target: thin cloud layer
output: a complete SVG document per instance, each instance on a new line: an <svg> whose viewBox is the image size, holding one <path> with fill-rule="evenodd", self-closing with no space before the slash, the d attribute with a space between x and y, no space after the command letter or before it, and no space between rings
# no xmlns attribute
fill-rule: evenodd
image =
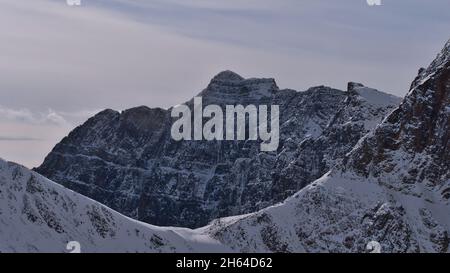
<svg viewBox="0 0 450 273"><path fill-rule="evenodd" d="M28 137L6 136L0 136L0 141L15 141L13 142L20 141L41 141L41 139Z"/></svg>
<svg viewBox="0 0 450 273"><path fill-rule="evenodd" d="M43 112L34 112L27 108L13 109L0 105L0 157L23 164L29 167L34 167L39 165L43 160L46 154L50 152L54 145L59 141L71 130L76 126L80 124L99 111L58 112L49 108Z"/></svg>
<svg viewBox="0 0 450 273"><path fill-rule="evenodd" d="M49 108L46 113L33 113L28 109L11 109L0 105L0 120L7 120L17 122L33 124L40 125L48 124L58 126L70 126L70 123L60 114Z"/></svg>

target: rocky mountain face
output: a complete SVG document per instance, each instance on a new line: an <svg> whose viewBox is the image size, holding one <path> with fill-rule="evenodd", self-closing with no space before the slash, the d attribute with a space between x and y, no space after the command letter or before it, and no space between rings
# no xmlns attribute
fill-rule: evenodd
<svg viewBox="0 0 450 273"><path fill-rule="evenodd" d="M450 127L450 40L438 56L427 69L421 69L409 92L399 107L395 110L375 129L361 139L348 155L329 172L282 203L253 214L216 220L207 230L211 235L236 250L247 252L363 252L370 241L380 242L382 252L449 252L450 236L450 145L449 141Z"/></svg>
<svg viewBox="0 0 450 273"><path fill-rule="evenodd" d="M75 241L79 243L81 252L173 252L227 252L232 251L206 235L202 235L191 230L179 228L161 228L138 222L122 215L94 201L61 186L17 164L0 160L0 253L20 252L25 253L59 253L73 251L76 246L68 243Z"/></svg>
<svg viewBox="0 0 450 273"><path fill-rule="evenodd" d="M321 86L312 88L306 91L280 90L273 79L245 79L230 71L223 71L213 78L207 88L198 95L203 97L203 104L234 105L280 105L280 145L276 152L261 152L259 141L174 141L170 134L173 119L169 110L140 107L127 110L120 113L112 110L106 110L98 114L72 132L57 145L36 171L54 181L104 204L132 218L156 225L169 226L200 227L216 218L254 212L280 202L323 175L349 152L359 139L377 124L398 105L400 99L356 83L350 83L347 92ZM186 103L192 108L193 100Z"/></svg>

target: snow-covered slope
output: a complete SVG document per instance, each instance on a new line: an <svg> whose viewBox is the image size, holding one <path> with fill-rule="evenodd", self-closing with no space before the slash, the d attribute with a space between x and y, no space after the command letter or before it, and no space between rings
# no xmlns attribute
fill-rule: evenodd
<svg viewBox="0 0 450 273"><path fill-rule="evenodd" d="M426 69L421 70L410 91L398 108L394 111L374 130L360 140L344 160L325 175L282 203L253 214L217 220L214 224L206 228L214 237L238 251L251 252L275 251L280 252L363 252L370 241L380 242L383 252L449 252L450 208L450 40L433 63Z"/></svg>
<svg viewBox="0 0 450 273"><path fill-rule="evenodd" d="M17 164L0 160L0 252L67 252L66 246L71 240L80 242L82 252L222 252L230 250L209 237L187 229L175 228L161 228L138 222L122 215L100 204L49 180Z"/></svg>

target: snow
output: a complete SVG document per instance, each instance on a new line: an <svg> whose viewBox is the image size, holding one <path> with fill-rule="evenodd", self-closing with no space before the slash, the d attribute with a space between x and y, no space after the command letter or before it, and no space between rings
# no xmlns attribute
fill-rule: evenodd
<svg viewBox="0 0 450 273"><path fill-rule="evenodd" d="M67 243L71 241L78 241L81 245L81 252L228 252L232 251L209 236L189 229L177 228L162 228L139 222L124 216L90 199L65 188L17 164L0 160L0 252L65 252Z"/></svg>
<svg viewBox="0 0 450 273"><path fill-rule="evenodd" d="M355 90L364 100L373 105L381 108L386 107L393 105L397 105L400 103L401 99L397 97L377 90L372 88L364 87L360 87L355 89Z"/></svg>
<svg viewBox="0 0 450 273"><path fill-rule="evenodd" d="M420 214L424 208L428 210L438 229L448 231L450 227L449 205L441 203L434 204L426 202L421 198L385 188L373 179L363 179L357 175L346 173L331 172L325 175L284 202L261 211L236 221L231 221L224 227L217 229L213 226L209 229L221 241L232 246L236 251L251 252L267 252L274 251L272 244L286 247L286 251L303 252L358 252L364 250L366 244L373 240L380 241L385 252L434 252L438 251L429 236L431 230L422 224L423 220ZM383 226L369 234L361 223L378 205L379 207L373 216L375 220L390 215L387 226L401 227L406 225L407 229L391 230L392 236L379 237L386 232ZM273 237L274 242L268 243L264 241L263 237L267 230L276 230L277 235ZM348 248L344 247L344 238L355 237L356 244ZM405 214L394 217L395 207L400 207ZM305 238L301 239L298 235L299 228L308 234ZM258 221L264 214L268 220L264 222ZM416 242L420 249L415 248Z"/></svg>

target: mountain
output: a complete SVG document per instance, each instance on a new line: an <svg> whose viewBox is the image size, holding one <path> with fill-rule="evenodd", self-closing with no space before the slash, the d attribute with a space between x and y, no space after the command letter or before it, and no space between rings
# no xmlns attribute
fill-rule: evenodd
<svg viewBox="0 0 450 273"><path fill-rule="evenodd" d="M18 252L33 253L38 252L55 253L68 252L66 247L69 242L76 241L80 242L82 252L215 252L228 252L232 250L205 235L184 228L161 228L138 222L122 215L94 201L61 186L17 164L0 160L0 252Z"/></svg>
<svg viewBox="0 0 450 273"><path fill-rule="evenodd" d="M340 159L336 159L334 166L321 177L303 188L283 202L252 213L213 220L210 225L197 229L158 227L133 220L97 202L85 197L17 164L0 160L0 252L65 252L69 241L79 241L83 252L364 252L368 243L374 240L380 244L382 252L449 252L450 210L450 161L450 40L428 68L420 70L404 100L376 128L370 119L359 117L377 117L379 108L387 103L386 95L356 83L350 83L348 91L340 106L319 136L305 135L292 159L297 160L305 150L331 143L347 143L346 138L356 128L373 128L359 140L353 148ZM130 114L105 111L86 123L94 128L103 130L89 132L105 135L117 121L107 117L113 115L121 119ZM148 129L156 134L146 137L155 138L162 130L153 122L164 110L141 108L130 111L153 111L147 120L131 119L141 130ZM267 99L267 92L258 92L245 99ZM83 125L68 136L76 140L77 132L84 136ZM93 135L88 135L99 142L90 142L99 147L103 138ZM94 155L84 155L86 162L95 163ZM324 149L324 161L334 154ZM122 134L139 133L127 127ZM86 152L88 141L79 140ZM245 81L227 72L234 81ZM137 175L144 171L135 167ZM370 104L373 111L366 111ZM126 144L131 139L122 139ZM121 131L113 127L115 133ZM282 149L278 153L288 153ZM98 153L105 157L111 155ZM123 121L119 125L129 124ZM111 163L114 169L118 165ZM167 147L160 147L163 152Z"/></svg>
<svg viewBox="0 0 450 273"><path fill-rule="evenodd" d="M237 251L250 252L363 252L370 241L380 242L382 252L449 252L450 210L450 41L427 69L420 69L419 74L412 84L409 92L401 104L372 131L361 139L348 155L329 172L282 203L249 215L216 220L207 230L212 236Z"/></svg>
<svg viewBox="0 0 450 273"><path fill-rule="evenodd" d="M259 141L174 141L171 137L171 126L174 121L170 116L171 109L152 109L143 106L119 112L107 110L101 112L73 131L56 146L36 171L52 180L135 219L160 226L201 227L216 218L253 212L282 201L324 174L356 144L358 140L377 124L398 105L400 99L356 83L350 83L347 92L322 86L314 87L306 91L280 90L273 79L245 79L232 71L223 71L213 78L207 88L200 93L204 105L217 104L223 107L230 104L280 105L280 144L277 152L261 152ZM193 99L186 103L193 109Z"/></svg>

